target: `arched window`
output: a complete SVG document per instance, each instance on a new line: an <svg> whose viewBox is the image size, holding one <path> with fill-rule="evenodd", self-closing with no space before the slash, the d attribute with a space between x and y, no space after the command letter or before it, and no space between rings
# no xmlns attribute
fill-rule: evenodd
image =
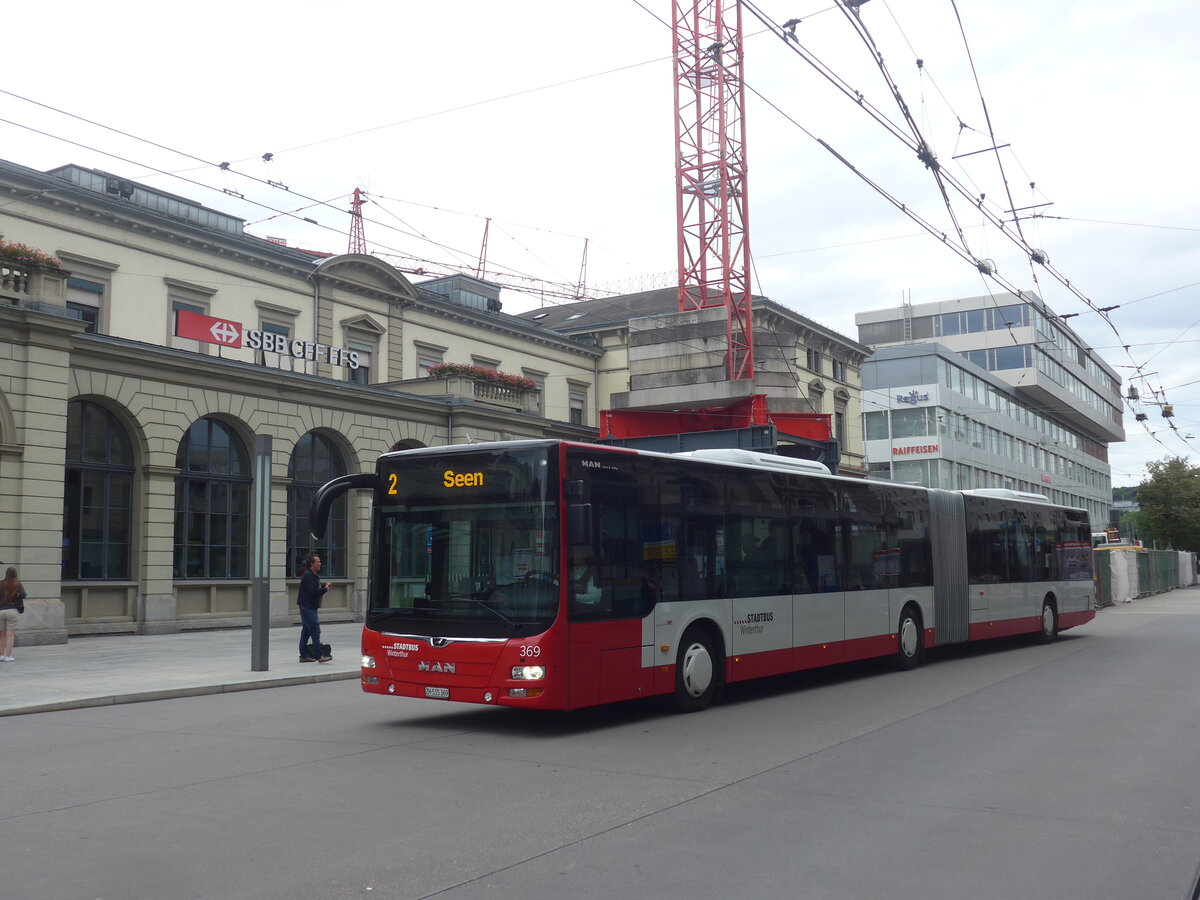
<svg viewBox="0 0 1200 900"><path fill-rule="evenodd" d="M192 425L181 442L176 461L177 466L174 543L174 577L180 579L249 578L249 527L251 511L251 483L249 457L241 441L227 426L216 420L205 418Z"/></svg>
<svg viewBox="0 0 1200 900"><path fill-rule="evenodd" d="M344 460L332 441L319 433L309 432L299 440L290 460L287 517L287 540L288 576L294 576L302 569L304 557L309 550L316 550L322 561L322 576L345 578L347 573L347 512L348 506L346 494L337 499L331 507L324 541L313 545L309 524L309 507L315 490L330 480L346 473Z"/></svg>
<svg viewBox="0 0 1200 900"><path fill-rule="evenodd" d="M119 421L105 408L86 400L76 400L68 404L63 530L63 580L129 580L131 555L133 456L129 437Z"/></svg>

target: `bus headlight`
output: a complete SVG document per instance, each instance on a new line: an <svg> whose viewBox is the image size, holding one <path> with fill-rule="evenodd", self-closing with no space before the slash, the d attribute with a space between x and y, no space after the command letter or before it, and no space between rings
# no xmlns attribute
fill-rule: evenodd
<svg viewBox="0 0 1200 900"><path fill-rule="evenodd" d="M362 668L368 668L372 669L376 667L376 662L374 656L363 655L361 659L361 664Z"/></svg>
<svg viewBox="0 0 1200 900"><path fill-rule="evenodd" d="M516 666L511 669L511 678L515 680L541 680L545 678L546 672L545 667L540 665L533 665L529 666Z"/></svg>

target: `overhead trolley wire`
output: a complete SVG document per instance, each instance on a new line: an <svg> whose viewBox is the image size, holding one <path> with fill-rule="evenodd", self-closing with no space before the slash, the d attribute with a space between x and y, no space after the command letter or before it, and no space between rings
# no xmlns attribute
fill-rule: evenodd
<svg viewBox="0 0 1200 900"><path fill-rule="evenodd" d="M1094 304L1059 273L1048 266L1048 262L1036 258L1032 255L1041 251L1031 251L1026 242L1020 228L1019 217L1013 209L1013 213L1016 218L1015 223L1017 226L1018 235L1014 237L1005 226L1005 223L997 218L988 210L984 210L982 203L977 203L984 215L988 218L1001 229L1002 233L1009 234L1010 238L1026 251L1034 261L1042 262L1067 288L1087 305L1091 309L1101 315L1120 338L1120 334L1115 325L1107 315L1106 310L1113 308L1111 307L1100 309L1096 308ZM143 141L164 150L175 153L202 163L205 167L217 165L223 173L230 173L243 177L272 188L285 190L291 193L295 193L285 186L275 181L265 181L249 174L232 169L229 163L216 164L202 159L191 154L185 153L130 134L108 126L105 126L79 116L56 109L45 104L38 103L38 105L62 114L71 116L80 120L117 133L135 140ZM891 132L898 138L905 141L914 151L920 147L921 141L919 137L916 140L915 144L907 139L907 137L901 129L872 107L865 99L861 93L856 92L846 84L842 82L844 86L842 89L844 93L848 91L847 96L852 96L856 103L861 107L871 112L884 127ZM604 74L610 74L639 66L648 64L648 62L657 62L661 60L653 60L633 65L615 68L601 73L596 73L576 79L571 79L551 85L547 85L519 92L501 97L493 98L487 101L479 101L475 103L469 104L449 110L442 111L442 113L451 112L472 107L494 100L501 100L530 93L550 87L555 87ZM919 223L926 231L937 236L939 231L930 224L925 222L919 217L914 216L901 204L880 187L873 184L860 172L846 160L834 151L827 143L820 141L825 148L841 160L869 184L870 184L887 199ZM962 235L962 229L955 224L960 236L960 241L958 246L948 240L945 234L940 235L943 242L967 261L973 263L978 269L981 261L975 258L966 245L965 236ZM779 26L770 23L752 8L753 5L747 0L743 0L749 9L750 7L752 13L757 15L768 26L768 30L774 31L779 36L783 38L786 42L788 39L786 33L782 32ZM1020 294L1021 292L1001 278L996 277L995 273L987 273L981 267L980 272L988 277L990 277L1007 290L1015 294ZM950 175L942 170L937 174L946 177L946 181L965 197L970 198L970 194L963 189ZM258 201L248 200L246 201L276 213L276 216L293 216L294 214L287 211L274 209L274 208ZM432 240L423 235L410 235L421 239L440 247L453 253L461 253L466 255L467 251L460 251ZM304 198L312 200L313 205L325 205L338 210L340 212L346 212L338 207L334 207L330 201L320 201L313 198ZM288 149L291 150L300 149L317 144L339 139L340 138L334 137ZM315 224L323 228L334 231L340 235L344 236L344 232L329 226L322 225L310 219L306 220L311 224ZM219 190L218 188L188 179L182 179L180 180L213 190ZM346 135L339 137L349 137L369 131L378 130L379 128L390 127L385 125ZM134 165L143 165L130 160L126 159L115 154L107 153L105 155L128 162ZM392 230L401 231L386 223L374 222L382 227ZM152 171L166 175L173 175L155 167L147 166ZM825 77L835 80L837 77L826 66L825 71L829 73ZM942 191L944 200L948 200L944 186L939 179L939 186ZM28 98L21 97L8 91L0 91L1 92L23 100L28 100ZM903 110L904 108L903 101L897 91L895 95L898 103L900 103ZM821 72L823 64L816 64L810 60L810 65L813 65ZM432 113L419 118L428 118L429 116L441 114L441 113ZM960 30L964 30L964 42L965 40L965 31L962 27L961 18L959 20ZM14 122L8 122L19 127L27 127ZM67 140L53 135L45 135L61 140ZM87 146L71 141L66 141L79 146ZM390 125L397 125L404 124L404 122L397 122ZM393 248L388 248L383 245L378 245L386 249L395 249ZM816 140L815 136L805 130L812 137ZM972 60L972 70L974 73L974 64ZM297 196L304 197L304 194L297 194ZM953 210L949 210L952 217L953 217ZM994 137L992 142L994 148L995 142ZM978 79L976 75L976 83L978 87ZM954 14L958 15L957 7ZM1010 205L1011 203L1011 191L1010 193ZM36 103L38 101L27 101ZM990 128L990 118L989 120L989 130ZM95 150L97 148L87 148ZM1036 273L1034 277L1036 283ZM982 93L980 98L982 102ZM798 126L798 123L792 122ZM37 132L44 134L46 132ZM794 34L792 39L794 42ZM869 41L868 46L871 45Z"/></svg>
<svg viewBox="0 0 1200 900"><path fill-rule="evenodd" d="M230 163L214 163L192 154L14 93L0 88L2 93L96 127L202 163L205 168L217 168L223 173L236 175L272 189L281 190L312 203L297 210L279 209L261 201L239 195L239 200L273 213L260 222L280 217L291 217L345 237L347 232L306 217L300 217L295 213L316 206L325 206L342 213L347 212L330 201L324 201L233 168ZM382 255L391 255L454 271L462 268L461 259L468 258L471 254L438 241L420 232L380 204L375 204L412 230L407 232L386 222L365 218L374 225L419 239L460 258L459 262L451 264L422 260L402 250L376 241L371 242ZM7 119L0 118L1 122L135 166L211 191L228 194L227 190L127 157ZM580 299L574 292L575 285L549 283L528 273L499 271L510 267L498 263L496 274L526 284L516 289L542 297L543 302L560 290L568 301ZM547 283L556 290L546 291Z"/></svg>
<svg viewBox="0 0 1200 900"><path fill-rule="evenodd" d="M742 0L742 5L801 58L887 130L904 143L928 165L929 152L907 110L897 87L891 81L893 93L915 136L911 139L898 125L867 101L864 95L835 73L802 45L795 36L794 29L776 23L760 11L751 0ZM910 218L973 266L986 278L990 278L1014 296L1024 296L1024 291L1001 277L990 262L976 257L963 240L957 244L945 233L928 222L870 178L828 143L807 129L751 85L743 85L794 126L818 143L897 209ZM1022 234L1014 235L999 216L990 212L955 180L939 166L936 172L939 178L943 177L965 198L973 202L989 220L1015 243L1027 257L1048 266L1046 254L1029 247ZM1119 330L1107 315L1108 308L1099 308L1055 270L1050 271L1091 309L1100 314L1120 338ZM943 186L943 198L953 219L953 210ZM873 43L868 33L863 39L873 48ZM1048 308L1044 311L1052 318L1057 318ZM954 223L960 236L962 232L955 218Z"/></svg>
<svg viewBox="0 0 1200 900"><path fill-rule="evenodd" d="M1117 337L1137 370L1141 369L1129 351L1130 347L1109 315L1116 306L1099 307L1062 273L1051 264L1047 255L1029 245L1020 227L1018 211L1012 201L1007 179L1003 174L1016 232L1009 228L1007 222L974 197L949 173L939 167L938 174L962 196L978 208L984 216L1017 246L1031 263L1038 263L1074 296L1102 318ZM917 155L929 169L927 147L918 136L911 138L895 123L868 102L863 94L827 67L800 43L793 31L774 22L762 13L751 0L742 0L742 5L795 53ZM941 232L912 212L822 139L818 138L758 92L749 88L795 126L823 146L874 190L936 237L965 260L973 264L985 277L990 278L1015 295L1022 296L1023 292L999 276L990 261L975 258L964 242L957 245ZM859 34L874 55L902 112L907 113L907 106L894 83L888 75L873 41L865 29ZM992 149L998 151L988 115L989 131L992 136ZM852 24L861 25L856 16L846 12ZM1121 400L1134 413L1138 412L1127 398ZM955 7L955 14L965 39L965 30ZM978 91L978 79L972 59L971 66ZM1034 282L1038 282L1036 271L1030 266ZM1052 318L1060 318L1046 308L1045 312ZM915 128L910 115L906 115L906 121ZM845 0L840 0L840 6L847 6ZM949 201L943 190L943 200Z"/></svg>
<svg viewBox="0 0 1200 900"><path fill-rule="evenodd" d="M941 170L941 166L933 152L932 147L923 135L900 91L898 86L892 77L874 40L861 18L858 6L850 6L842 2L839 7L855 31L871 53L889 89L912 133L918 157L932 175L936 183L951 221L963 247L967 247L966 238L948 194Z"/></svg>
<svg viewBox="0 0 1200 900"><path fill-rule="evenodd" d="M257 200L238 195L245 202L274 214L259 222L281 217L294 218L346 237L346 232L310 218L297 216L297 212L317 206L325 206L340 212L346 212L331 201L320 200L283 186L276 182L262 179L234 168L228 163L213 163L195 155L40 102L0 88L1 93L136 141L203 163L205 168L218 168L221 172L239 176L272 189L283 190L294 196L311 201L309 205L296 210L279 209ZM7 119L0 118L2 122L148 170L208 190L224 194L228 191L149 164ZM573 292L575 285L549 283L528 273L498 271L494 274L526 284L518 289L541 297L544 302L557 291L562 291L568 302L579 299ZM412 230L407 232L386 222L365 218L374 225L419 239L460 258L469 258L470 252L452 247L423 234L377 202L381 209ZM390 255L454 271L462 268L462 261L451 264L421 260L402 250L376 241L371 242L382 255ZM546 291L547 283L556 290ZM510 268L499 263L497 269Z"/></svg>
<svg viewBox="0 0 1200 900"><path fill-rule="evenodd" d="M1013 221L1023 243L1024 237L1020 223L1020 218L1016 213L1016 205L1013 199L1007 176L1004 169L991 120L965 30L957 5L956 0L950 0L963 42L964 48L973 78L988 131L988 136L996 156L997 167L1002 179L1011 211L1014 217Z"/></svg>
<svg viewBox="0 0 1200 900"><path fill-rule="evenodd" d="M750 0L742 0L743 5L790 49L831 83L836 89L862 109L873 119L899 140L928 167L931 154L928 146L919 138L910 136L898 125L869 102L863 94L831 70L784 28L771 20ZM1014 234L1005 220L992 211L969 191L950 173L934 161L937 176L973 205L980 209L987 219L1014 243L1025 256L1043 265L1079 299L1095 311L1100 311L1091 300L1051 267L1045 254L1029 246L1021 234ZM908 109L894 82L889 79L889 87L902 110ZM972 265L988 267L988 261L975 258L964 245ZM820 140L789 117L784 117L816 140ZM906 212L904 206L893 199L892 201L902 212ZM863 38L871 47L869 35ZM776 105L770 104L777 112L782 112ZM857 168L850 166L856 173L863 177ZM754 91L761 99L763 94Z"/></svg>
<svg viewBox="0 0 1200 900"><path fill-rule="evenodd" d="M202 164L206 168L216 168L222 172L236 175L272 189L285 191L310 202L310 206L325 206L340 213L347 212L342 207L335 205L333 201L320 200L292 190L278 182L265 179L234 169L229 162L213 162L186 151L177 149L123 130L0 88L0 93L90 125L186 158ZM144 163L139 162L52 134L10 120L0 119L4 122L105 155L118 160L149 169L155 173L176 177L185 182L223 193L229 193L214 187ZM447 252L467 254L467 251L457 250L419 233L413 232L408 235L425 241ZM256 201L246 201L275 213L275 217L293 215L287 212ZM403 232L386 223L364 218L364 220L388 229ZM330 226L320 226L334 231L342 234ZM304 219L310 224L321 224Z"/></svg>
<svg viewBox="0 0 1200 900"><path fill-rule="evenodd" d="M0 88L1 93L96 127L177 155L203 163L205 168L215 168L225 174L236 175L274 190L280 190L310 202L306 209L322 205L343 214L346 210L330 201L320 200L271 181L234 169L229 162L214 163L192 154L49 105ZM8 119L0 118L0 122L103 155L208 190L229 195L230 191L136 160ZM344 238L348 232L321 223L308 217L297 216L295 211L279 209L261 201L247 198L239 194L238 199L273 213L269 218L289 217L331 231ZM420 239L453 255L468 257L471 253L444 244L419 233L407 233L409 237ZM384 222L364 217L364 220L383 228L405 234L403 230ZM375 246L407 258L415 258L396 248L374 241ZM519 277L526 278L531 282L538 281L535 277L522 273Z"/></svg>

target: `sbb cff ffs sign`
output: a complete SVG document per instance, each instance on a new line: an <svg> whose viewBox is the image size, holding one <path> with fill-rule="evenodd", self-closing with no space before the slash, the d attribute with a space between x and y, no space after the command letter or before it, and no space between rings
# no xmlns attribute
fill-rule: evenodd
<svg viewBox="0 0 1200 900"><path fill-rule="evenodd" d="M232 348L246 348L254 350L262 350L301 359L323 362L352 369L359 369L359 354L355 351L297 339L289 340L286 336L258 330L244 330L241 323L212 317L180 309L176 314L175 336Z"/></svg>

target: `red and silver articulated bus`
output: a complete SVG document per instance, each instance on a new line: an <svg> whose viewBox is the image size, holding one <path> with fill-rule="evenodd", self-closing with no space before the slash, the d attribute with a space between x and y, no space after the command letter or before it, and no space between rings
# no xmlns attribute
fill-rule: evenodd
<svg viewBox="0 0 1200 900"><path fill-rule="evenodd" d="M874 657L893 657L901 669L914 667L930 647L1025 633L1049 642L1061 631L1094 618L1090 531L1086 511L1054 506L1040 495L1006 490L951 491L832 476L818 463L735 449L663 454L552 440L529 440L414 449L382 455L375 473L344 476L321 487L312 501L312 530L319 538L333 500L350 489L373 490L368 602L362 639L362 688L370 693L544 709L570 709L652 695L672 695L681 711L704 709L725 683Z"/></svg>

